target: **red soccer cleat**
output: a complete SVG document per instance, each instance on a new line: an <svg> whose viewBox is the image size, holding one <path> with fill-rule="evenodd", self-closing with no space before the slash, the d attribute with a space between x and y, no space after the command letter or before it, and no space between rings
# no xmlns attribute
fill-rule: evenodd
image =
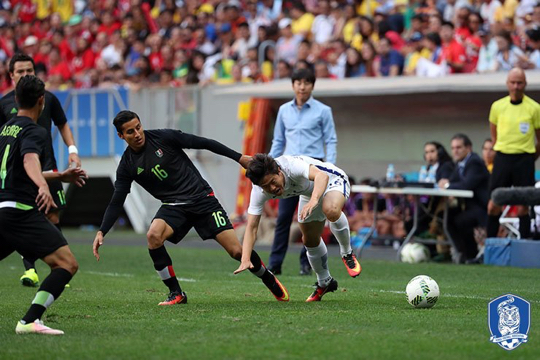
<svg viewBox="0 0 540 360"><path fill-rule="evenodd" d="M166 301L161 302L157 305L164 306L179 304L186 304L187 302L187 295L183 292L179 292L175 291L170 293Z"/></svg>
<svg viewBox="0 0 540 360"><path fill-rule="evenodd" d="M352 252L342 257L342 260L346 267L349 275L354 278L360 275L360 274L362 270L361 266L353 252L351 251Z"/></svg>

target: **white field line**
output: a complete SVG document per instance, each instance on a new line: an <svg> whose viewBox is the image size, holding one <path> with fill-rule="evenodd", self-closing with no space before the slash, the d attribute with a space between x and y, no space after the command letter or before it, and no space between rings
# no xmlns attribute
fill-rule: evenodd
<svg viewBox="0 0 540 360"><path fill-rule="evenodd" d="M83 271L88 274L105 276L116 277L127 277L131 278L135 276L134 274L124 273L101 272L94 271ZM189 282L196 282L197 280L189 278L182 278L178 277L176 278L180 281Z"/></svg>
<svg viewBox="0 0 540 360"><path fill-rule="evenodd" d="M132 274L128 274L108 272L87 271L86 271L83 272L85 273L95 275L107 276L114 277L134 277L134 275Z"/></svg>
<svg viewBox="0 0 540 360"><path fill-rule="evenodd" d="M496 298L496 297L492 298L479 296L471 295L460 295L442 292L441 297L461 298L477 300L481 300L490 301ZM405 295L405 291L387 290L378 290L379 292L388 293L400 294ZM526 299L527 301L536 303L540 303L540 301L536 300L532 300ZM371 290L374 291L378 291L376 290Z"/></svg>

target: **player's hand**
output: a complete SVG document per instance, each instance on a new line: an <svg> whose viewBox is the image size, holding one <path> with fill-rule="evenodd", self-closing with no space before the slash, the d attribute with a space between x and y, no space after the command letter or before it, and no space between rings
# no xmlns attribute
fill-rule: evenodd
<svg viewBox="0 0 540 360"><path fill-rule="evenodd" d="M314 209L317 207L318 204L319 203L312 200L311 200L303 207L299 217L301 221L302 220L303 220L310 216Z"/></svg>
<svg viewBox="0 0 540 360"><path fill-rule="evenodd" d="M240 164L243 168L247 169L248 164L252 159L252 157L247 155L242 155L239 161Z"/></svg>
<svg viewBox="0 0 540 360"><path fill-rule="evenodd" d="M100 231L98 231L94 240L93 245L93 254L96 258L98 262L100 259L99 251L99 247L103 245L103 233Z"/></svg>
<svg viewBox="0 0 540 360"><path fill-rule="evenodd" d="M80 168L81 166L81 161L79 155L75 153L70 153L72 154L69 154L68 162L69 164L73 164L76 166L74 167Z"/></svg>
<svg viewBox="0 0 540 360"><path fill-rule="evenodd" d="M237 274L248 269L252 269L254 267L250 260L246 260L248 261L242 261L240 265L237 270L234 271L234 274Z"/></svg>
<svg viewBox="0 0 540 360"><path fill-rule="evenodd" d="M72 183L80 187L84 186L85 184L85 179L87 179L87 172L79 167L75 168L71 167L60 173L60 180L64 182L67 182Z"/></svg>
<svg viewBox="0 0 540 360"><path fill-rule="evenodd" d="M47 215L51 208L57 208L57 206L54 201L47 185L43 185L38 188L38 195L36 198L36 203L38 206L38 211L43 211Z"/></svg>

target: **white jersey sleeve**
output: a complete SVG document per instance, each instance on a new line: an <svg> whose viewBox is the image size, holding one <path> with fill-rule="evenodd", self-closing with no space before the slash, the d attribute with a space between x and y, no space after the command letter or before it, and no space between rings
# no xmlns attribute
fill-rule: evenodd
<svg viewBox="0 0 540 360"><path fill-rule="evenodd" d="M266 201L270 198L270 195L264 192L262 188L256 185L253 185L251 192L249 205L248 210L248 214L253 215L262 215L264 209L264 205Z"/></svg>

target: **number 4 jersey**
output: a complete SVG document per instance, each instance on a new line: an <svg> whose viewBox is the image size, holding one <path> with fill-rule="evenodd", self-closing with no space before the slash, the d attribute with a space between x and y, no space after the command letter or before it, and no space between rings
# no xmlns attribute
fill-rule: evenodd
<svg viewBox="0 0 540 360"><path fill-rule="evenodd" d="M30 118L26 117L16 116L0 128L0 202L13 202L30 206L35 206L35 200L38 194L38 189L34 182L29 178L24 167L24 155L30 153L35 153L39 155L41 163L43 160L43 155L46 144L47 136L47 130L33 122Z"/></svg>

